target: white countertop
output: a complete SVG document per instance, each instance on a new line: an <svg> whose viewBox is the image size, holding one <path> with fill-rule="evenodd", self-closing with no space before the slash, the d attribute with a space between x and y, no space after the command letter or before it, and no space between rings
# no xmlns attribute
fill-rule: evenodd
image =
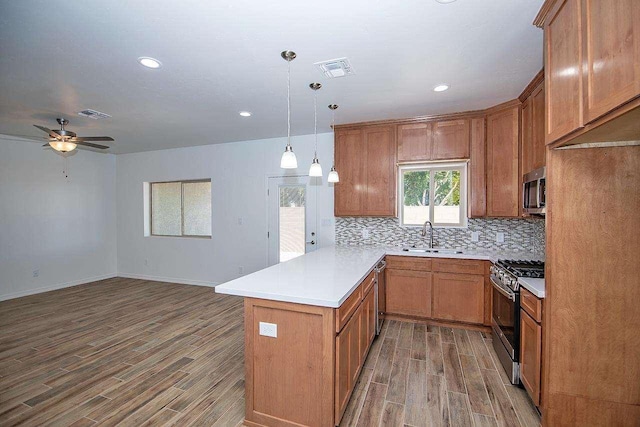
<svg viewBox="0 0 640 427"><path fill-rule="evenodd" d="M538 278L518 278L518 283L539 298L545 298L545 280Z"/></svg>
<svg viewBox="0 0 640 427"><path fill-rule="evenodd" d="M519 252L514 253L467 250L460 254L419 253L405 252L399 247L363 246L333 246L321 249L222 284L215 287L216 292L224 294L336 308L340 306L359 284L385 255L440 258L476 259L494 261L501 259L542 259L538 255Z"/></svg>

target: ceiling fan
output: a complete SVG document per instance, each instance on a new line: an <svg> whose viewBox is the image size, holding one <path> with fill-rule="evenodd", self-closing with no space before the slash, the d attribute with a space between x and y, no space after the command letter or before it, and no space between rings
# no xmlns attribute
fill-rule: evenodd
<svg viewBox="0 0 640 427"><path fill-rule="evenodd" d="M44 126L34 125L37 128L47 133L50 139L44 146L50 146L54 149L63 153L73 151L77 147L81 148L84 146L103 150L110 148L107 146L93 143L89 141L114 141L114 139L108 136L86 137L78 137L76 133L65 129L65 127L69 122L69 120L62 118L56 118L57 121L60 126L60 130L52 130Z"/></svg>

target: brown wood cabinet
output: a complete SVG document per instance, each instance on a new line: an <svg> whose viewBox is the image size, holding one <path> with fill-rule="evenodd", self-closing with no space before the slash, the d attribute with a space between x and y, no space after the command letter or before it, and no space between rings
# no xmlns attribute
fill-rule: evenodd
<svg viewBox="0 0 640 427"><path fill-rule="evenodd" d="M395 125L383 126L365 126L361 128L337 130L335 136L335 155L336 167L340 174L340 182L335 185L335 216L396 216L396 142Z"/></svg>
<svg viewBox="0 0 640 427"><path fill-rule="evenodd" d="M487 116L487 217L515 217L519 216L521 178L519 170L519 123L520 107L518 103L491 113Z"/></svg>
<svg viewBox="0 0 640 427"><path fill-rule="evenodd" d="M468 159L470 154L470 119L457 119L404 124L400 124L397 129L398 147L398 161L403 162L460 159Z"/></svg>
<svg viewBox="0 0 640 427"><path fill-rule="evenodd" d="M521 310L520 345L520 367L521 381L536 406L540 406L541 378L542 336L542 327L525 310Z"/></svg>
<svg viewBox="0 0 640 427"><path fill-rule="evenodd" d="M490 304L490 300L486 298L487 292L491 285L486 279L488 271L485 261L474 260L391 256L387 256L386 283L386 314L478 324L486 324L486 304Z"/></svg>
<svg viewBox="0 0 640 427"><path fill-rule="evenodd" d="M637 0L547 0L534 23L544 28L545 46L546 123L546 144L560 140L563 145L576 135L587 132L620 116L616 110L640 96L640 4ZM624 140L621 138L635 138L623 129L619 135L611 136L612 140Z"/></svg>
<svg viewBox="0 0 640 427"><path fill-rule="evenodd" d="M480 324L484 322L484 275L457 274L445 273L434 273L433 278L432 317L438 319L449 320Z"/></svg>
<svg viewBox="0 0 640 427"><path fill-rule="evenodd" d="M413 316L424 317L431 317L432 272L426 271L399 270L386 268L386 307L387 313Z"/></svg>
<svg viewBox="0 0 640 427"><path fill-rule="evenodd" d="M486 133L485 118L475 118L471 120L471 131L469 173L469 190L468 188L469 198L468 217L473 218L482 217L486 216L486 195L487 191L486 184Z"/></svg>
<svg viewBox="0 0 640 427"><path fill-rule="evenodd" d="M521 150L521 173L524 175L538 168L545 166L545 156L546 152L545 137L545 99L544 84L542 81L533 91L529 97L522 103Z"/></svg>

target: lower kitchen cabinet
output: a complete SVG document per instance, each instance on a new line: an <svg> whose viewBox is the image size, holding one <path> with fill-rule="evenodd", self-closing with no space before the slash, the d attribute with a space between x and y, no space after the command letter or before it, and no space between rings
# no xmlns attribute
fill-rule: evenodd
<svg viewBox="0 0 640 427"><path fill-rule="evenodd" d="M542 336L542 326L540 322L542 314L542 301L529 292L525 289L521 289L521 305L520 336L520 374L522 383L536 406L540 406L541 400L541 380Z"/></svg>
<svg viewBox="0 0 640 427"><path fill-rule="evenodd" d="M433 277L432 306L432 317L438 319L458 321L470 323L483 323L484 317L484 277L480 275L439 273L434 273Z"/></svg>
<svg viewBox="0 0 640 427"><path fill-rule="evenodd" d="M386 273L386 313L423 317L431 317L432 273L427 271L400 270L387 268Z"/></svg>

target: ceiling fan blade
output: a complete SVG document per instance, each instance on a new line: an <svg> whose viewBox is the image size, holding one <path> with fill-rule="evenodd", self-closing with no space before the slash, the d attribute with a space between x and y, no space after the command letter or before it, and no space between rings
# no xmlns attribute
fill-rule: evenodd
<svg viewBox="0 0 640 427"><path fill-rule="evenodd" d="M37 125L33 125L37 128L45 132L52 138L58 139L60 136L59 134L52 130L48 128L41 126Z"/></svg>
<svg viewBox="0 0 640 427"><path fill-rule="evenodd" d="M76 137L71 140L74 142L97 141L114 141L114 139L110 137L106 136L99 136L97 137Z"/></svg>
<svg viewBox="0 0 640 427"><path fill-rule="evenodd" d="M74 141L70 141L80 146L84 146L99 149L108 149L109 147L107 146L80 141Z"/></svg>

